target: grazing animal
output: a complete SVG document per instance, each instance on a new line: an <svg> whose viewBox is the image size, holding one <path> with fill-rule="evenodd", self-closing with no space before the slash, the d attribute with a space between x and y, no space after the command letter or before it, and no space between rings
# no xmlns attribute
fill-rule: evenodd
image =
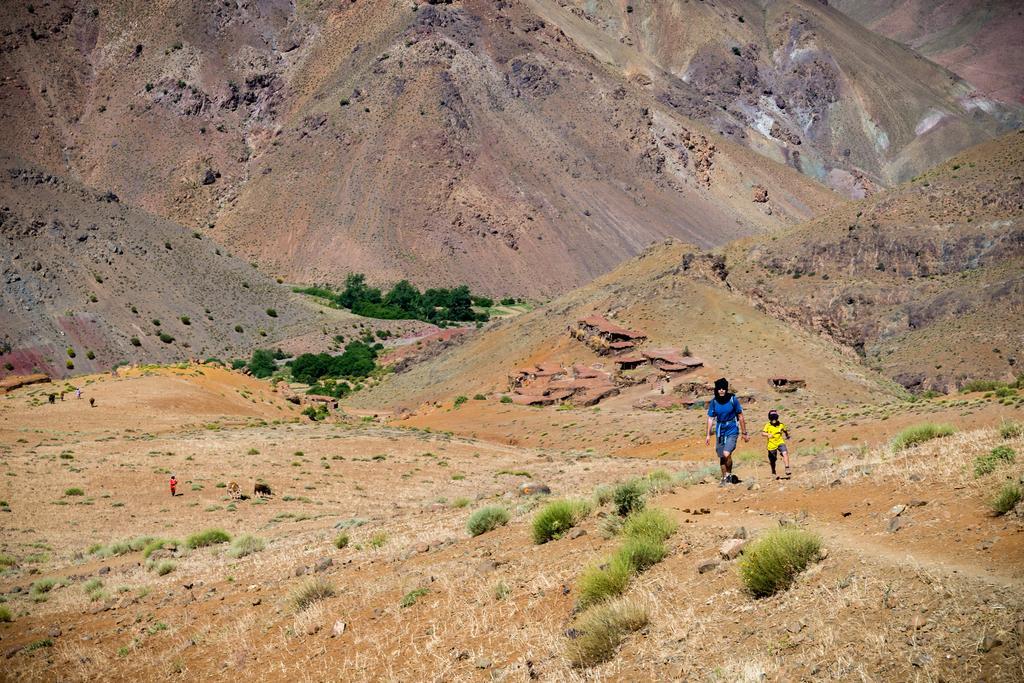
<svg viewBox="0 0 1024 683"><path fill-rule="evenodd" d="M273 494L270 486L264 483L257 482L254 487L254 495L262 497L265 496L272 496Z"/></svg>
<svg viewBox="0 0 1024 683"><path fill-rule="evenodd" d="M242 496L239 485L234 481L230 481L227 486L227 492L231 498L237 500L242 498Z"/></svg>

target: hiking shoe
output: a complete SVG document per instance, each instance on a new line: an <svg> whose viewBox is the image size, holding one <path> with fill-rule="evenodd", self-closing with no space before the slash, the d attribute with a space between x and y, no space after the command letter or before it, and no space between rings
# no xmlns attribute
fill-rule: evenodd
<svg viewBox="0 0 1024 683"><path fill-rule="evenodd" d="M790 468L786 468L785 473L785 475L787 479L791 477L791 472Z"/></svg>
<svg viewBox="0 0 1024 683"><path fill-rule="evenodd" d="M730 483L735 484L739 484L740 482L738 475L732 474L729 475Z"/></svg>
<svg viewBox="0 0 1024 683"><path fill-rule="evenodd" d="M721 480L719 486L722 487L726 486L729 482L729 478L728 476L724 476Z"/></svg>

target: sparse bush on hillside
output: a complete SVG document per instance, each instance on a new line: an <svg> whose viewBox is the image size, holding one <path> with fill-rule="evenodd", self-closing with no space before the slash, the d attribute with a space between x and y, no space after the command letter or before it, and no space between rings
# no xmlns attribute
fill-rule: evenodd
<svg viewBox="0 0 1024 683"><path fill-rule="evenodd" d="M191 324L191 322L190 317L186 315L183 315L179 317L182 324L187 326Z"/></svg>
<svg viewBox="0 0 1024 683"><path fill-rule="evenodd" d="M0 623L7 623L13 620L12 614L9 609L5 606L0 606Z"/></svg>
<svg viewBox="0 0 1024 683"><path fill-rule="evenodd" d="M635 572L642 572L662 561L668 553L663 541L649 536L628 537L613 557L618 557Z"/></svg>
<svg viewBox="0 0 1024 683"><path fill-rule="evenodd" d="M228 555L235 558L240 558L262 551L265 546L265 542L261 539L252 535L247 534L235 538L232 542Z"/></svg>
<svg viewBox="0 0 1024 683"><path fill-rule="evenodd" d="M349 545L350 539L348 534L342 533L335 538L333 542L334 546L339 549L344 549Z"/></svg>
<svg viewBox="0 0 1024 683"><path fill-rule="evenodd" d="M1005 515L1013 510L1020 502L1023 494L1020 486L1007 481L992 499L990 502L990 507L997 516Z"/></svg>
<svg viewBox="0 0 1024 683"><path fill-rule="evenodd" d="M956 431L954 427L944 424L926 423L910 427L902 431L895 436L892 442L893 450L898 451L935 439L951 435Z"/></svg>
<svg viewBox="0 0 1024 683"><path fill-rule="evenodd" d="M296 612L301 612L316 603L323 600L334 596L336 593L334 586L328 580L321 578L315 578L306 582L293 593L290 599L291 605Z"/></svg>
<svg viewBox="0 0 1024 683"><path fill-rule="evenodd" d="M64 490L64 496L83 496L84 494L83 489L76 487L72 487Z"/></svg>
<svg viewBox="0 0 1024 683"><path fill-rule="evenodd" d="M532 526L532 537L535 544L542 544L560 538L589 514L591 508L589 502L582 500L557 500L549 503L542 508L535 517Z"/></svg>
<svg viewBox="0 0 1024 683"><path fill-rule="evenodd" d="M965 383L960 390L963 393L995 391L997 389L1007 386L1006 383L995 380L972 380L972 381Z"/></svg>
<svg viewBox="0 0 1024 683"><path fill-rule="evenodd" d="M470 516L467 522L467 528L471 536L477 536L509 523L510 516L507 510L500 506L487 506L476 511Z"/></svg>
<svg viewBox="0 0 1024 683"><path fill-rule="evenodd" d="M406 593L401 600L399 604L400 608L407 608L412 606L422 597L429 593L429 589L424 587L414 589Z"/></svg>
<svg viewBox="0 0 1024 683"><path fill-rule="evenodd" d="M1012 463L1015 461L1016 453L1011 447L1004 445L993 448L989 453L977 457L974 462L974 474L979 477L990 473L994 471L1003 463Z"/></svg>
<svg viewBox="0 0 1024 683"><path fill-rule="evenodd" d="M273 308L267 308L265 312L269 317L276 318L278 317L277 311Z"/></svg>
<svg viewBox="0 0 1024 683"><path fill-rule="evenodd" d="M133 346L137 347L141 346L141 342L138 337L132 337L130 338L130 342Z"/></svg>
<svg viewBox="0 0 1024 683"><path fill-rule="evenodd" d="M1024 424L1018 422L1010 421L1001 423L999 430L1000 436L1004 439L1010 439L1017 438L1024 435Z"/></svg>
<svg viewBox="0 0 1024 683"><path fill-rule="evenodd" d="M757 597L766 597L789 587L797 575L819 556L822 540L816 535L798 528L783 528L769 532L749 545L745 550L739 562L740 577L748 591Z"/></svg>
<svg viewBox="0 0 1024 683"><path fill-rule="evenodd" d="M177 565L176 563L170 560L164 560L155 566L154 570L158 576L164 576L170 573L176 569Z"/></svg>
<svg viewBox="0 0 1024 683"><path fill-rule="evenodd" d="M638 480L631 480L618 486L613 493L613 501L616 511L619 515L624 517L635 511L643 509L644 505L644 487Z"/></svg>
<svg viewBox="0 0 1024 683"><path fill-rule="evenodd" d="M626 519L622 528L623 536L637 538L648 538L660 542L667 540L678 529L678 524L662 510L655 508L648 508L631 514Z"/></svg>
<svg viewBox="0 0 1024 683"><path fill-rule="evenodd" d="M231 536L223 530L215 528L211 528L189 536L186 540L186 546L191 549L199 548L231 541Z"/></svg>
<svg viewBox="0 0 1024 683"><path fill-rule="evenodd" d="M634 569L626 555L617 554L605 565L595 565L586 569L579 579L577 589L579 594L578 605L580 609L585 609L619 595L626 589L632 576Z"/></svg>
<svg viewBox="0 0 1024 683"><path fill-rule="evenodd" d="M503 395L500 400L500 403L507 404L509 404L513 402L511 397L507 395Z"/></svg>
<svg viewBox="0 0 1024 683"><path fill-rule="evenodd" d="M181 544L181 542L176 540L159 538L154 538L147 541L142 549L144 559L149 559L152 554L158 550L165 549L177 549Z"/></svg>
<svg viewBox="0 0 1024 683"><path fill-rule="evenodd" d="M453 408L458 408L468 401L468 397L464 395L458 395L454 400L453 404Z"/></svg>
<svg viewBox="0 0 1024 683"><path fill-rule="evenodd" d="M621 642L628 634L639 630L647 625L649 619L646 610L641 606L626 601L597 606L580 615L573 624L572 630L574 637L568 642L567 655L570 662L575 668L587 668L609 661L614 655Z"/></svg>
<svg viewBox="0 0 1024 683"><path fill-rule="evenodd" d="M174 337L166 332L160 332L159 337L160 341L166 344L170 344L174 341Z"/></svg>

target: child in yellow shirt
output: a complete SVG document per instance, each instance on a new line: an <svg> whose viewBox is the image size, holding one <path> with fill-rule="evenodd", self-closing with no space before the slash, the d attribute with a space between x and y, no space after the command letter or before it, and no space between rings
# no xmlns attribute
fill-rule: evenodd
<svg viewBox="0 0 1024 683"><path fill-rule="evenodd" d="M780 420L778 411L772 409L768 414L768 422L764 425L762 433L767 439L768 456L772 474L779 478L776 472L776 462L780 452L785 466L785 478L790 478L791 472L787 446L784 441L790 437L786 427Z"/></svg>

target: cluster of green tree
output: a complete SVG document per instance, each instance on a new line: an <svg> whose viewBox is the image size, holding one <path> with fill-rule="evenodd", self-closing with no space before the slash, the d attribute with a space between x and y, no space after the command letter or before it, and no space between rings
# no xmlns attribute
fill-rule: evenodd
<svg viewBox="0 0 1024 683"><path fill-rule="evenodd" d="M490 299L472 295L468 287L464 285L449 289L433 288L421 292L407 280L399 281L386 293L367 284L364 275L356 273L347 276L343 290L337 293L322 287L295 288L294 291L326 299L336 306L348 309L360 316L386 320L403 319L415 319L437 324L451 322L486 322L489 318L488 313L474 311L473 306L489 308L495 303Z"/></svg>
<svg viewBox="0 0 1024 683"><path fill-rule="evenodd" d="M378 350L362 341L357 340L347 343L344 353L334 356L326 353L314 354L302 354L289 363L291 370L292 378L296 381L312 385L324 378L335 379L361 379L370 375L376 368Z"/></svg>
<svg viewBox="0 0 1024 683"><path fill-rule="evenodd" d="M288 357L280 348L275 351L266 349L258 349L253 352L251 359L247 363L243 360L236 360L232 362L232 369L239 369L247 366L253 376L259 378L263 378L270 377L277 369L277 361L282 360Z"/></svg>

